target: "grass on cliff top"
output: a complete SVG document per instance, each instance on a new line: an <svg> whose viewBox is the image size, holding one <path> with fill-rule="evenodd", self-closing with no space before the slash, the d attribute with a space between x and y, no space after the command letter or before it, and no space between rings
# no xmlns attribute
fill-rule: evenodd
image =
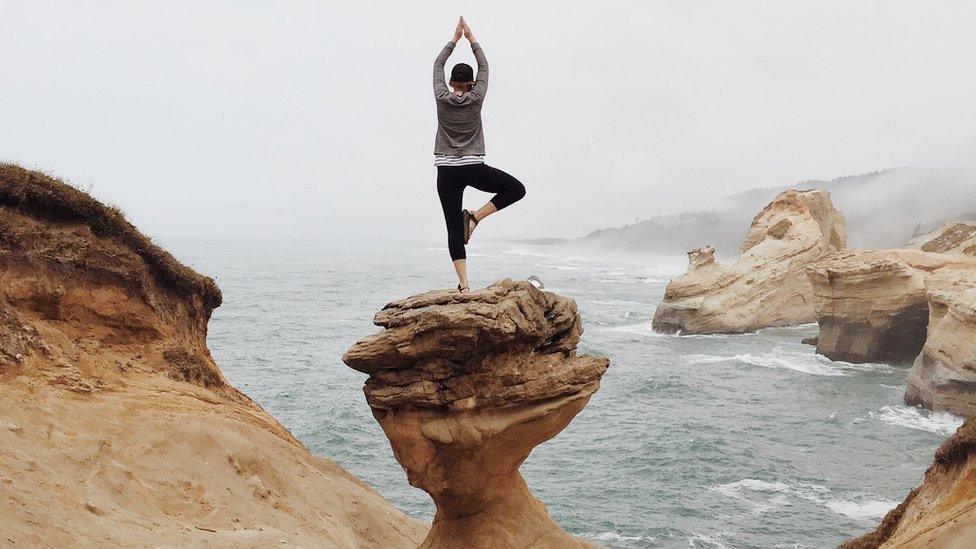
<svg viewBox="0 0 976 549"><path fill-rule="evenodd" d="M0 208L5 207L34 217L53 221L86 224L97 237L110 238L126 246L141 257L159 282L174 289L182 295L199 295L207 306L214 308L220 305L222 298L220 290L211 278L203 276L181 263L168 252L156 244L128 221L118 207L103 204L88 194L56 178L9 163L0 163Z"/></svg>

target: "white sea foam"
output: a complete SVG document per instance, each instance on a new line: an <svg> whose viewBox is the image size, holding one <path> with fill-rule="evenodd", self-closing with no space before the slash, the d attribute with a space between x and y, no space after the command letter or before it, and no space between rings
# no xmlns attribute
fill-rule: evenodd
<svg viewBox="0 0 976 549"><path fill-rule="evenodd" d="M729 337L730 336L716 334L694 335L683 335L679 333L666 333L654 331L650 319L643 322L632 324L595 328L599 331L624 333L652 338L672 338L695 339L713 339ZM708 356L706 355L688 355L691 356Z"/></svg>
<svg viewBox="0 0 976 549"><path fill-rule="evenodd" d="M582 269L582 267L575 265L570 264L564 265L549 265L537 263L533 266L544 268L546 268L564 271L577 271Z"/></svg>
<svg viewBox="0 0 976 549"><path fill-rule="evenodd" d="M625 536L615 532L608 531L606 532L601 532L597 533L593 532L588 532L577 534L580 537L600 541L639 541L643 540L652 541L657 541L653 538L646 538L643 536Z"/></svg>
<svg viewBox="0 0 976 549"><path fill-rule="evenodd" d="M866 496L862 494L854 494L848 497L835 498L828 487L810 483L800 483L792 485L747 478L731 483L714 486L709 489L723 495L749 503L754 513L761 514L791 504L792 499L806 501L821 505L834 512L856 521L869 522L879 522L889 510L896 506L897 502L874 496Z"/></svg>
<svg viewBox="0 0 976 549"><path fill-rule="evenodd" d="M613 284L617 285L624 284L641 284L662 283L663 279L659 277L633 277L624 279L620 278L603 278L597 279L597 282L604 284Z"/></svg>
<svg viewBox="0 0 976 549"><path fill-rule="evenodd" d="M691 537L688 538L689 546L695 548L724 549L728 549L728 546L723 543L714 536L693 532Z"/></svg>
<svg viewBox="0 0 976 549"><path fill-rule="evenodd" d="M662 334L655 332L651 329L651 322L649 321L639 323L602 328L603 331L616 332L652 337L666 336L668 334Z"/></svg>
<svg viewBox="0 0 976 549"><path fill-rule="evenodd" d="M755 479L744 479L736 482L714 486L709 489L729 497L747 502L752 506L755 513L760 514L788 504L788 496L792 491L787 484L776 482L772 483Z"/></svg>
<svg viewBox="0 0 976 549"><path fill-rule="evenodd" d="M687 355L686 357L692 364L714 364L732 362L740 362L755 366L776 369L787 369L813 375L828 376L845 376L844 370L831 364L822 362L813 357L817 355L790 355L785 357L772 355L755 355L746 353L731 356L711 355Z"/></svg>
<svg viewBox="0 0 976 549"><path fill-rule="evenodd" d="M799 352L780 349L775 349L773 353L757 354L748 353L733 355L685 355L692 364L713 364L731 362L740 362L755 366L776 369L788 369L807 374L823 376L842 376L857 372L872 371L888 371L892 367L882 364L856 364L839 361L833 361L821 355L810 352Z"/></svg>
<svg viewBox="0 0 976 549"><path fill-rule="evenodd" d="M884 406L879 412L869 412L869 416L891 425L935 433L945 436L952 435L962 424L965 419L946 412L931 412L917 407L901 406Z"/></svg>
<svg viewBox="0 0 976 549"><path fill-rule="evenodd" d="M868 499L863 501L841 500L827 501L824 506L836 513L857 521L874 522L881 521L887 513L898 504L898 502L885 499Z"/></svg>

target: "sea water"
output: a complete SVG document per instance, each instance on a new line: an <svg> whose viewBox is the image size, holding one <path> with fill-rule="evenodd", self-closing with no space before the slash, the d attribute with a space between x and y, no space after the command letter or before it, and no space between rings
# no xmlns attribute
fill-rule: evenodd
<svg viewBox="0 0 976 549"><path fill-rule="evenodd" d="M611 547L828 547L869 530L919 482L938 445L962 423L960 418L905 406L901 399L908 369L877 364L830 362L800 340L816 334L816 325L764 330L754 334L729 336L672 336L652 333L651 318L669 280L684 270L683 258L596 259L553 248L498 242L478 242L468 250L473 288L500 278L538 275L550 289L577 300L585 326L579 352L608 356L612 363L592 401L560 435L535 449L521 469L529 485L565 530ZM209 346L228 379L276 417L315 453L335 460L408 514L429 522L435 510L427 494L410 486L361 393L365 376L346 367L339 357L356 339L377 330L371 316L387 302L434 288L450 288L456 283L445 247L434 244L170 239L165 244L192 267L217 279L225 298L210 323Z"/></svg>

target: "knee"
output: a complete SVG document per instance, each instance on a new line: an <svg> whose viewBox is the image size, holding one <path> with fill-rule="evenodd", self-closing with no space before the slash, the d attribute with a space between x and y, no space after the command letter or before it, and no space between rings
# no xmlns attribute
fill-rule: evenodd
<svg viewBox="0 0 976 549"><path fill-rule="evenodd" d="M513 191L513 202L518 201L524 198L526 194L526 190L524 185L520 181Z"/></svg>

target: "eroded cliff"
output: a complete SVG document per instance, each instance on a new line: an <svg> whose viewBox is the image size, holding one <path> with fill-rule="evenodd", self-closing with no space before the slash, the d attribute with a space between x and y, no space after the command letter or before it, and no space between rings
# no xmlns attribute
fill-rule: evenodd
<svg viewBox="0 0 976 549"><path fill-rule="evenodd" d="M906 403L920 405L933 410L947 411L965 417L976 417L976 270L946 269L928 277L927 290L929 316L926 340L908 375L905 396Z"/></svg>
<svg viewBox="0 0 976 549"><path fill-rule="evenodd" d="M207 322L222 296L213 281L185 267L126 222L120 212L55 179L11 165L0 165L0 482L5 497L0 498L0 544L36 547L95 546L248 546L413 547L425 537L426 526L401 514L372 490L328 460L311 455L281 424L227 382L206 347Z"/></svg>
<svg viewBox="0 0 976 549"><path fill-rule="evenodd" d="M951 290L955 281L967 272L976 273L976 261L969 257L929 252L913 249L894 249L890 250L844 251L829 255L810 265L808 275L813 288L814 305L820 330L817 342L817 351L831 359L857 363L874 362L897 364L912 364L921 352L929 333L932 294L940 295L943 289Z"/></svg>
<svg viewBox="0 0 976 549"><path fill-rule="evenodd" d="M395 457L406 470L410 484L429 492L437 507L436 515L423 547L497 548L502 547L569 547L590 545L567 534L549 517L545 505L531 495L518 469L534 447L558 434L589 401L609 363L605 358L575 354L582 330L579 313L573 300L536 289L531 283L504 280L478 292L434 291L389 304L375 316L375 323L385 329L354 344L343 358L347 365L369 375L364 389L368 403L390 441Z"/></svg>
<svg viewBox="0 0 976 549"><path fill-rule="evenodd" d="M811 262L831 252L846 247L846 230L843 217L832 205L828 192L821 190L799 191L789 190L780 194L755 217L742 245L740 258L730 266L723 266L714 261L714 250L710 247L689 252L689 271L668 284L663 301L656 309L653 321L653 329L660 332L693 334L750 332L765 327L792 325L813 322L815 318L810 284L804 269Z"/></svg>
<svg viewBox="0 0 976 549"><path fill-rule="evenodd" d="M976 222L970 221L957 220L949 222L932 232L915 238L909 242L908 247L930 252L943 253L976 257Z"/></svg>

